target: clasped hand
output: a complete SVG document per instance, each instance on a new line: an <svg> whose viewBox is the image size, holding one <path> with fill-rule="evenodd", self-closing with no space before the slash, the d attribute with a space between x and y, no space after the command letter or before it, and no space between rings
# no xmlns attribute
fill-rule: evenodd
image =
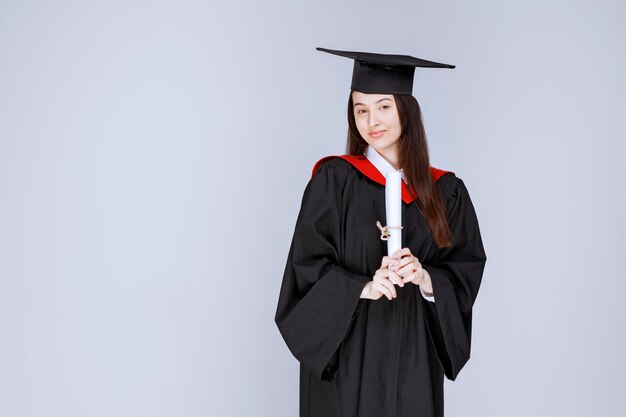
<svg viewBox="0 0 626 417"><path fill-rule="evenodd" d="M366 284L361 294L361 298L376 300L384 296L391 300L397 297L397 292L391 278L401 287L408 283L412 283L419 286L431 287L430 278L423 268L418 259L414 257L408 248L402 248L391 256L383 256L380 268L375 273L373 279Z"/></svg>

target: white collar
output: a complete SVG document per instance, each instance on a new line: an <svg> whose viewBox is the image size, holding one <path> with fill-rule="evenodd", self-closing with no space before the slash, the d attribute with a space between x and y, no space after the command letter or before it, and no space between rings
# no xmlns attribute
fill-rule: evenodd
<svg viewBox="0 0 626 417"><path fill-rule="evenodd" d="M364 155L385 178L389 172L399 171L402 175L405 184L407 181L402 170L403 169L397 170L382 156L375 149L370 146L365 149Z"/></svg>

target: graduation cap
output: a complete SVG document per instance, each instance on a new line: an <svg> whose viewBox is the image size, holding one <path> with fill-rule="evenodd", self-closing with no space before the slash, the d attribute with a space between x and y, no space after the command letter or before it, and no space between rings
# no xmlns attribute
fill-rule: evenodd
<svg viewBox="0 0 626 417"><path fill-rule="evenodd" d="M412 94L413 80L415 67L438 68L455 68L455 66L426 60L406 55L394 55L364 52L344 51L334 50L318 47L317 50L344 57L354 59L354 63L351 89L368 94L376 93L385 94Z"/></svg>

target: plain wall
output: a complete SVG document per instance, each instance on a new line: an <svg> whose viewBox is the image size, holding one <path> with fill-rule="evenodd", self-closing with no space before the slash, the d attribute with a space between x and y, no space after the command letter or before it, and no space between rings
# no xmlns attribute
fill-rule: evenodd
<svg viewBox="0 0 626 417"><path fill-rule="evenodd" d="M467 185L478 214L488 260L474 315L472 357L455 382L446 381L446 416L625 416L625 250L626 4L622 1L404 1L226 2L133 0L98 2L0 2L0 416L40 416L296 416L298 408L298 364L285 345L273 321L284 266L303 191L314 163L322 156L343 153L347 128L346 109L353 61L314 51L316 47L407 54L458 66L453 70L417 70L414 93L422 106L433 166L454 171Z"/></svg>

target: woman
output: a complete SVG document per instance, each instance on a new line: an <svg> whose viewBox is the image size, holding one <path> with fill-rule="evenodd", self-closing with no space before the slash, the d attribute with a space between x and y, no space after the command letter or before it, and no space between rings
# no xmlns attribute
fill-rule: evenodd
<svg viewBox="0 0 626 417"><path fill-rule="evenodd" d="M275 320L288 347L300 363L300 417L348 417L443 416L443 376L453 381L469 358L470 350L472 308L479 288L486 259L476 215L464 182L453 173L430 167L426 141L418 103L411 94L415 66L454 68L447 65L406 56L337 51L317 48L326 52L355 59L348 109L348 155L324 158L315 165L312 178L305 191L284 273ZM402 225L403 249L388 257L378 224L385 224L385 174L401 168L404 179Z"/></svg>

